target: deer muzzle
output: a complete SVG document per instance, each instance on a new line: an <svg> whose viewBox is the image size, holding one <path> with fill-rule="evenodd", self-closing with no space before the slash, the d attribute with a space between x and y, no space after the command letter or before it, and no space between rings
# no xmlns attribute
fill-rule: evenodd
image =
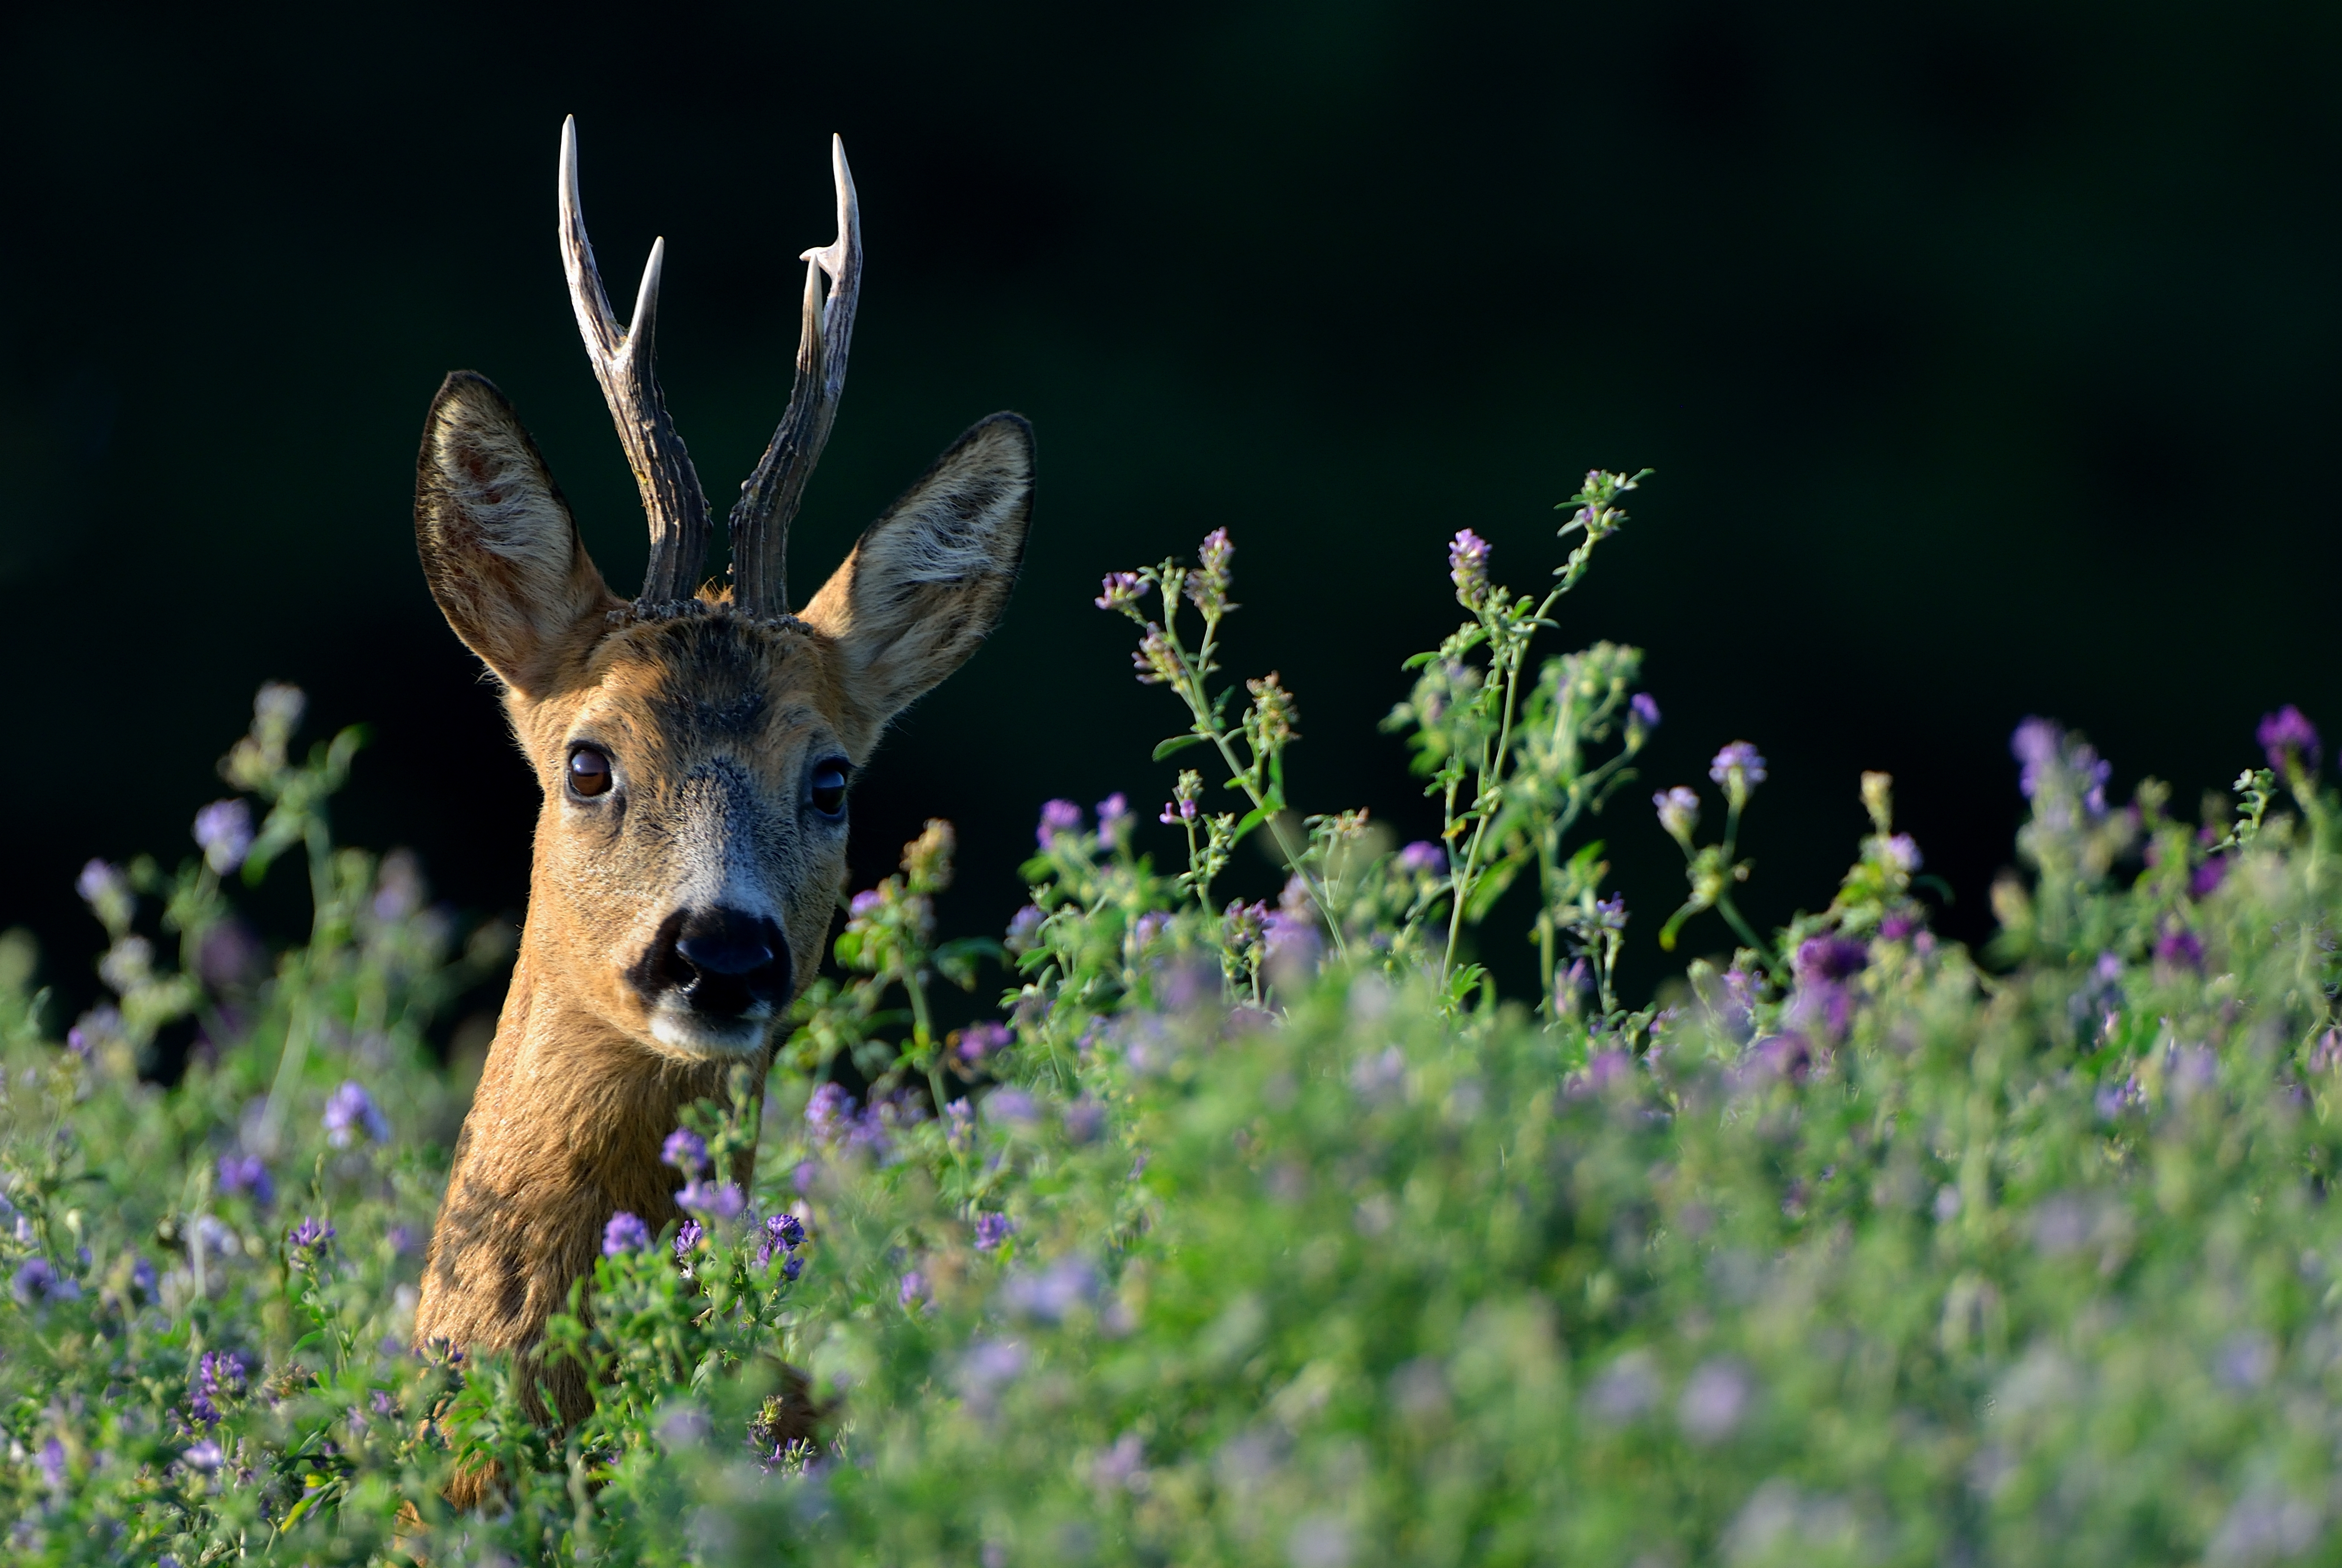
<svg viewBox="0 0 2342 1568"><path fill-rule="evenodd" d="M773 919L730 907L677 909L662 923L650 946L628 976L650 1008L652 1032L661 1044L693 1055L733 1055L759 1048L793 994L793 967L786 936Z"/></svg>

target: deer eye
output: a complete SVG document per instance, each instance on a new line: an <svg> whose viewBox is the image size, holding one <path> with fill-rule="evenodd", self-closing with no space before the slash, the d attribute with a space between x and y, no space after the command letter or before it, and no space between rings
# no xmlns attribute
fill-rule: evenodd
<svg viewBox="0 0 2342 1568"><path fill-rule="evenodd" d="M848 767L842 759L829 758L814 764L807 775L807 795L815 810L826 816L836 817L843 811L848 781Z"/></svg>
<svg viewBox="0 0 2342 1568"><path fill-rule="evenodd" d="M581 745L573 749L568 759L566 773L569 790L576 796L591 798L603 794L610 789L613 780L613 772L609 757L597 748Z"/></svg>

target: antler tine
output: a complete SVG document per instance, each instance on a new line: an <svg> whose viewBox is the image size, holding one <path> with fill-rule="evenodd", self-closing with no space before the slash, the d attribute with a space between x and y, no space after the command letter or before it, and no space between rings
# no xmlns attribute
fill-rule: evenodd
<svg viewBox="0 0 2342 1568"><path fill-rule="evenodd" d="M623 332L616 324L600 278L582 215L574 117L563 125L558 195L562 256L574 311L592 364L642 496L652 540L641 599L655 605L691 595L703 567L711 529L707 504L686 451L666 412L655 373L655 334L658 287L663 270L664 237L656 241L646 262L630 325Z"/></svg>
<svg viewBox="0 0 2342 1568"><path fill-rule="evenodd" d="M845 381L862 265L862 246L857 199L840 137L833 136L832 153L838 232L831 245L802 253L808 265L800 341L790 401L771 443L729 516L736 602L754 614L771 616L789 614L786 568L787 534L806 485L827 439ZM820 285L825 274L830 282L825 301Z"/></svg>

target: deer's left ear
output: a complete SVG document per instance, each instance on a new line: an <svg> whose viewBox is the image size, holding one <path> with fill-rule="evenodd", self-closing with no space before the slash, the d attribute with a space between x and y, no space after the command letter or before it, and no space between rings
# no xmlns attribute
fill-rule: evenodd
<svg viewBox="0 0 2342 1568"><path fill-rule="evenodd" d="M845 658L845 693L867 724L857 749L867 751L888 719L956 669L997 623L1017 574L1028 530L1034 468L1032 433L1026 419L1003 412L975 424L858 542L853 551L805 610L801 618L835 641Z"/></svg>

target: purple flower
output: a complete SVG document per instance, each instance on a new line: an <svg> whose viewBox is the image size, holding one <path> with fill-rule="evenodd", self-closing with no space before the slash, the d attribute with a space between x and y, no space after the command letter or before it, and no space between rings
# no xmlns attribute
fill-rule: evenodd
<svg viewBox="0 0 2342 1568"><path fill-rule="evenodd" d="M1868 954L1863 944L1839 936L1817 936L1799 944L1792 964L1800 982L1842 981L1860 973L1868 964Z"/></svg>
<svg viewBox="0 0 2342 1568"><path fill-rule="evenodd" d="M135 1259L131 1273L132 1289L142 1298L150 1302L156 1297L157 1277L151 1261L142 1256Z"/></svg>
<svg viewBox="0 0 2342 1568"><path fill-rule="evenodd" d="M1053 799L1044 804L1036 836L1040 848L1048 849L1058 835L1076 834L1081 830L1083 818L1080 808L1072 802L1062 799Z"/></svg>
<svg viewBox="0 0 2342 1568"><path fill-rule="evenodd" d="M1205 536L1198 546L1198 558L1203 571L1224 589L1227 584L1233 545L1226 529L1223 526L1215 529Z"/></svg>
<svg viewBox="0 0 2342 1568"><path fill-rule="evenodd" d="M371 1393L368 1403L375 1415L385 1418L395 1418L402 1413L398 1399L389 1390L376 1389Z"/></svg>
<svg viewBox="0 0 2342 1568"><path fill-rule="evenodd" d="M1007 928L1005 945L1013 953L1019 954L1031 950L1038 942L1041 927L1047 915L1036 905L1028 904L1018 910Z"/></svg>
<svg viewBox="0 0 2342 1568"><path fill-rule="evenodd" d="M391 1129L365 1089L355 1080L345 1080L328 1099L322 1123L334 1147L349 1147L356 1130L362 1127L369 1139L376 1143L388 1142Z"/></svg>
<svg viewBox="0 0 2342 1568"><path fill-rule="evenodd" d="M1126 795L1116 791L1096 806L1099 836L1103 844L1109 846L1118 844L1126 834L1133 820L1133 814Z"/></svg>
<svg viewBox="0 0 2342 1568"><path fill-rule="evenodd" d="M761 1226L756 1264L759 1269L767 1268L776 1253L793 1254L806 1239L801 1223L795 1215L785 1213L769 1216ZM786 1258L787 1278L795 1280L801 1267L801 1261L792 1254Z"/></svg>
<svg viewBox="0 0 2342 1568"><path fill-rule="evenodd" d="M1139 1490L1145 1474L1143 1441L1136 1432L1125 1432L1111 1449L1101 1452L1093 1462L1090 1476L1095 1486L1108 1490L1128 1487ZM1347 1553L1329 1554L1324 1560L1329 1563L1347 1561Z"/></svg>
<svg viewBox="0 0 2342 1568"><path fill-rule="evenodd" d="M983 1100L983 1109L987 1120L1020 1124L1030 1124L1037 1118L1037 1110L1032 1097L1022 1090L1002 1087Z"/></svg>
<svg viewBox="0 0 2342 1568"><path fill-rule="evenodd" d="M1401 872L1410 875L1442 875L1447 870L1447 855L1444 845L1438 842L1419 840L1409 843L1398 853L1397 864Z"/></svg>
<svg viewBox="0 0 2342 1568"><path fill-rule="evenodd" d="M1741 781L1737 787L1742 790L1767 781L1766 760L1751 742L1736 741L1722 747L1712 760L1709 776L1714 782L1733 790L1736 776Z"/></svg>
<svg viewBox="0 0 2342 1568"><path fill-rule="evenodd" d="M305 1216L287 1235L287 1244L291 1256L289 1261L295 1266L301 1266L324 1250L325 1245L336 1233L333 1226L312 1216Z"/></svg>
<svg viewBox="0 0 2342 1568"><path fill-rule="evenodd" d="M1680 843L1688 844L1699 819L1699 799L1690 787L1677 785L1655 794L1652 799L1660 824L1665 831Z"/></svg>
<svg viewBox="0 0 2342 1568"><path fill-rule="evenodd" d="M639 1217L630 1212L619 1211L612 1214L606 1226L602 1245L603 1255L612 1257L646 1251L651 1247L653 1239L646 1223Z"/></svg>
<svg viewBox="0 0 2342 1568"><path fill-rule="evenodd" d="M1688 1378L1678 1404L1678 1418L1686 1435L1700 1444L1713 1443L1728 1436L1737 1427L1748 1403L1751 1390L1748 1373L1736 1362L1728 1358L1715 1358L1700 1364Z"/></svg>
<svg viewBox="0 0 2342 1568"><path fill-rule="evenodd" d="M1656 728L1661 724L1661 712L1655 699L1647 693L1636 693L1629 701L1630 725L1637 724L1643 728Z"/></svg>
<svg viewBox="0 0 2342 1568"><path fill-rule="evenodd" d="M699 1221L688 1219L683 1223L673 1243L674 1253L678 1260L687 1259L691 1253L698 1248L706 1234Z"/></svg>
<svg viewBox="0 0 2342 1568"><path fill-rule="evenodd" d="M805 1114L806 1122L816 1142L826 1145L841 1135L853 1117L856 1102L841 1086L833 1082L821 1084L813 1091Z"/></svg>
<svg viewBox="0 0 2342 1568"><path fill-rule="evenodd" d="M968 1100L964 1097L950 1101L946 1107L947 1121L947 1144L956 1151L966 1147L972 1129L973 1111Z"/></svg>
<svg viewBox="0 0 2342 1568"><path fill-rule="evenodd" d="M667 1136L663 1146L662 1162L681 1171L688 1177L697 1177L709 1170L710 1163L706 1143L698 1134L685 1128L677 1128Z"/></svg>
<svg viewBox="0 0 2342 1568"><path fill-rule="evenodd" d="M909 1310L916 1303L923 1303L930 1298L930 1283L922 1273L914 1269L901 1275L898 1285L898 1304Z"/></svg>
<svg viewBox="0 0 2342 1568"><path fill-rule="evenodd" d="M1784 1077L1802 1082L1810 1069L1813 1058L1811 1047L1800 1034L1792 1034L1764 1036L1752 1042L1746 1054L1765 1074L1777 1077Z"/></svg>
<svg viewBox="0 0 2342 1568"><path fill-rule="evenodd" d="M1141 592L1142 583L1137 573L1124 571L1106 574L1102 580L1101 593L1094 601L1095 605L1102 610L1118 609L1135 603Z"/></svg>
<svg viewBox="0 0 2342 1568"><path fill-rule="evenodd" d="M2191 873L2189 889L2191 896L2200 899L2207 896L2217 890L2224 881L2228 864L2225 858L2217 856L2205 861Z"/></svg>
<svg viewBox="0 0 2342 1568"><path fill-rule="evenodd" d="M2121 1080L2105 1082L2095 1094L2095 1107L2100 1117L2107 1120L2116 1120L2127 1110L2145 1104L2145 1094L2135 1073Z"/></svg>
<svg viewBox="0 0 2342 1568"><path fill-rule="evenodd" d="M199 1360L197 1373L189 1389L189 1413L196 1423L208 1426L219 1421L223 1405L243 1394L247 1368L240 1356L227 1351L205 1353Z"/></svg>
<svg viewBox="0 0 2342 1568"><path fill-rule="evenodd" d="M961 1061L970 1066L976 1066L1012 1044L1013 1036L1007 1027L998 1022L986 1021L971 1024L959 1032L955 1052Z"/></svg>
<svg viewBox="0 0 2342 1568"><path fill-rule="evenodd" d="M1096 1099L1086 1097L1071 1103L1064 1109L1062 1120L1068 1139L1078 1145L1096 1141L1104 1132L1106 1115L1106 1107Z"/></svg>
<svg viewBox="0 0 2342 1568"><path fill-rule="evenodd" d="M225 1454L218 1443L207 1438L185 1449L184 1453L185 1462L196 1470L207 1472L218 1469L225 1462Z"/></svg>
<svg viewBox="0 0 2342 1568"><path fill-rule="evenodd" d="M1596 925L1602 929L1621 930L1627 922L1626 901L1622 892L1606 899L1597 901L1595 907Z"/></svg>
<svg viewBox="0 0 2342 1568"><path fill-rule="evenodd" d="M1134 926L1133 937L1137 948L1144 949L1148 946L1169 927L1171 916L1160 911L1150 911L1139 916Z"/></svg>
<svg viewBox="0 0 2342 1568"><path fill-rule="evenodd" d="M1076 1308L1096 1299L1103 1284L1096 1272L1085 1259L1070 1256L1060 1259L1042 1270L1014 1274L1003 1288L1003 1303L1012 1314L1036 1318L1053 1323L1061 1322Z"/></svg>
<svg viewBox="0 0 2342 1568"><path fill-rule="evenodd" d="M2041 775L2057 762L2063 736L2056 724L2040 717L2027 717L2020 723L2011 737L2011 753L2023 765L2020 776L2020 792L2029 800L2036 794Z"/></svg>
<svg viewBox="0 0 2342 1568"><path fill-rule="evenodd" d="M1316 918L1305 908L1282 907L1266 912L1262 922L1262 935L1265 951L1273 959L1305 972L1316 962L1323 942Z"/></svg>
<svg viewBox="0 0 2342 1568"><path fill-rule="evenodd" d="M2104 791L2111 774L2111 764L2098 757L2093 748L2073 738L2051 721L2029 716L2013 732L2011 753L2023 764L2018 785L2027 800L2040 800L2045 788L2052 790L2039 813L2053 829L2072 826L2067 790L2079 796L2085 812L2093 819L2103 817L2107 810Z"/></svg>
<svg viewBox="0 0 2342 1568"><path fill-rule="evenodd" d="M2154 955L2157 962L2170 966L2200 969L2204 959L2203 943L2194 933L2183 928L2174 928L2163 934L2155 944Z"/></svg>
<svg viewBox="0 0 2342 1568"><path fill-rule="evenodd" d="M1179 825L1195 821L1198 812L1197 803L1193 800L1181 800L1166 803L1158 816L1158 821L1166 825Z"/></svg>
<svg viewBox="0 0 2342 1568"><path fill-rule="evenodd" d="M1591 1053L1582 1071L1572 1074L1566 1084L1566 1093L1575 1099L1591 1093L1599 1093L1626 1081L1630 1074L1633 1064L1631 1055L1626 1050L1611 1048Z"/></svg>
<svg viewBox="0 0 2342 1568"><path fill-rule="evenodd" d="M1921 853L1914 838L1907 834L1897 834L1888 837L1881 847L1882 858L1892 870L1906 876L1917 873L1923 863Z"/></svg>
<svg viewBox="0 0 2342 1568"><path fill-rule="evenodd" d="M126 877L121 870L100 859L92 859L85 864L75 881L76 892L104 921L113 924L110 914L117 911L125 919L132 895Z"/></svg>
<svg viewBox="0 0 2342 1568"><path fill-rule="evenodd" d="M1153 623L1147 623L1138 650L1132 655L1137 681L1144 684L1176 684L1181 677L1180 661L1163 628Z"/></svg>
<svg viewBox="0 0 2342 1568"><path fill-rule="evenodd" d="M46 1487L53 1492L63 1492L68 1480L68 1463L66 1453L60 1440L52 1434L44 1443L38 1454L37 1463Z"/></svg>
<svg viewBox="0 0 2342 1568"><path fill-rule="evenodd" d="M1022 1345L1016 1341L980 1341L971 1345L960 1365L956 1380L965 1399L982 1414L989 1413L1000 1390L1022 1373L1027 1356Z"/></svg>
<svg viewBox="0 0 2342 1568"><path fill-rule="evenodd" d="M274 1203L273 1181L265 1164L256 1155L231 1153L220 1155L216 1164L217 1184L225 1194L248 1194L256 1205L264 1208Z"/></svg>
<svg viewBox="0 0 2342 1568"><path fill-rule="evenodd" d="M873 888L855 894L849 903L849 916L856 920L867 920L881 909L885 902L884 895Z"/></svg>
<svg viewBox="0 0 2342 1568"><path fill-rule="evenodd" d="M240 797L215 801L198 811L191 831L213 873L225 877L242 866L252 847L255 836L249 804Z"/></svg>
<svg viewBox="0 0 2342 1568"><path fill-rule="evenodd" d="M58 1273L45 1258L36 1256L29 1259L15 1270L12 1279L12 1293L20 1303L29 1305L79 1299L81 1290L77 1282Z"/></svg>
<svg viewBox="0 0 2342 1568"><path fill-rule="evenodd" d="M987 1212L979 1214L975 1223L975 1244L979 1251L995 1251L1016 1228L1006 1214Z"/></svg>
<svg viewBox="0 0 2342 1568"><path fill-rule="evenodd" d="M1491 552L1489 544L1467 527L1455 534L1449 547L1450 576L1456 586L1458 599L1466 607L1477 609L1488 592L1487 568Z"/></svg>
<svg viewBox="0 0 2342 1568"><path fill-rule="evenodd" d="M679 1207L715 1221L728 1221L738 1217L746 1209L746 1195L738 1185L729 1183L717 1183L705 1179L694 1179L676 1193L676 1202Z"/></svg>
<svg viewBox="0 0 2342 1568"><path fill-rule="evenodd" d="M2315 728L2295 705L2287 704L2277 713L2265 716L2258 726L2256 738L2267 755L2270 766L2281 774L2297 765L2314 772L2321 758L2320 739Z"/></svg>

